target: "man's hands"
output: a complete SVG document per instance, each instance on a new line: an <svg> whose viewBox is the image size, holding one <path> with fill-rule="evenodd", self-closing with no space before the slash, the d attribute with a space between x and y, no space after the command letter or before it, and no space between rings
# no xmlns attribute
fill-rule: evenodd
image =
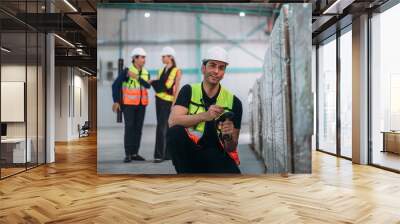
<svg viewBox="0 0 400 224"><path fill-rule="evenodd" d="M208 110L208 111L204 113L204 119L205 121L209 121L214 120L214 119L219 117L223 112L224 114L224 109L222 107L215 105L211 105Z"/></svg>
<svg viewBox="0 0 400 224"><path fill-rule="evenodd" d="M120 104L116 102L116 104L115 102L112 106L112 111L115 112L120 111L121 107L120 109Z"/></svg>
<svg viewBox="0 0 400 224"><path fill-rule="evenodd" d="M135 73L129 70L128 71L128 75L133 79L138 79L138 74Z"/></svg>
<svg viewBox="0 0 400 224"><path fill-rule="evenodd" d="M150 84L155 81L158 81L159 80L158 76L157 78L146 81Z"/></svg>
<svg viewBox="0 0 400 224"><path fill-rule="evenodd" d="M234 131L234 125L232 121L227 119L227 120L223 121L225 122L220 122L219 127L221 131L222 135L222 136L227 135L231 136L232 137L232 135ZM231 139L233 138L231 138L229 138Z"/></svg>
<svg viewBox="0 0 400 224"><path fill-rule="evenodd" d="M204 120L206 121L210 121L215 119L222 115L225 112L223 108L217 105L211 105L208 110L208 111L204 113ZM234 130L234 125L232 121L228 119L227 118L224 122L220 122L218 125L220 130L221 130L222 135L232 135Z"/></svg>
<svg viewBox="0 0 400 224"><path fill-rule="evenodd" d="M133 79L139 79L139 78L138 74L137 74L133 72L128 70L128 76L132 78ZM150 86L152 82L156 80L155 78L154 80L150 80L146 81Z"/></svg>

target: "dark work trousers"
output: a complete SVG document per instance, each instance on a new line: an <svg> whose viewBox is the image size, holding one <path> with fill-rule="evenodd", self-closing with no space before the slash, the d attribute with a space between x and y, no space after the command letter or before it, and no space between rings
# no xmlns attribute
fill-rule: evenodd
<svg viewBox="0 0 400 224"><path fill-rule="evenodd" d="M177 173L234 173L239 174L241 173L239 168L233 159L223 150L217 146L210 148L211 147L204 148L191 141L184 127L182 126L175 126L168 129L167 138L167 151L169 151L171 155L173 164Z"/></svg>
<svg viewBox="0 0 400 224"><path fill-rule="evenodd" d="M172 104L172 102L166 101L156 97L156 111L157 121L156 136L155 145L154 158L157 159L162 159L169 160L171 159L168 151L166 151L166 138L168 127L168 121Z"/></svg>
<svg viewBox="0 0 400 224"><path fill-rule="evenodd" d="M125 150L126 156L138 154L140 146L143 125L144 121L145 113L146 106L140 105L136 106L130 105L124 105L122 110L123 112L125 124L124 143Z"/></svg>

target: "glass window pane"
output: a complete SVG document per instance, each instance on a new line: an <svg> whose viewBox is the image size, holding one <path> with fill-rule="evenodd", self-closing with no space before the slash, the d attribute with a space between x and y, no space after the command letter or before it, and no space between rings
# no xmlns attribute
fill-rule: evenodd
<svg viewBox="0 0 400 224"><path fill-rule="evenodd" d="M336 41L334 40L322 45L318 49L318 96L318 149L326 151L332 153L336 153Z"/></svg>
<svg viewBox="0 0 400 224"><path fill-rule="evenodd" d="M340 36L340 101L340 109L341 131L341 155L347 157L352 158L352 32L350 31Z"/></svg>
<svg viewBox="0 0 400 224"><path fill-rule="evenodd" d="M45 35L39 32L38 51L38 79L37 77L38 85L38 164L42 164L45 163L45 61L46 57L45 46Z"/></svg>
<svg viewBox="0 0 400 224"><path fill-rule="evenodd" d="M1 35L1 46L8 51L1 50L1 121L3 126L3 130L1 144L2 178L16 173L25 170L26 160L30 158L30 150L26 151L26 147L27 145L29 150L29 144L26 144L26 134L25 105L26 75L26 33L24 32L17 33L11 32L3 32Z"/></svg>
<svg viewBox="0 0 400 224"><path fill-rule="evenodd" d="M313 44L312 49L312 85L313 99L314 101L312 102L316 102L316 73L317 75L316 66L316 48ZM314 112L313 121L313 127L312 144L312 150L316 150L316 116L316 103L314 103L314 109L313 107Z"/></svg>
<svg viewBox="0 0 400 224"><path fill-rule="evenodd" d="M37 165L37 156L38 158L37 149L38 151L37 142L38 122L37 115L38 117L37 108L37 89L37 79L38 69L37 65L38 61L38 48L37 50L38 42L38 36L36 32L28 32L27 35L28 40L27 42L28 46L27 76L27 93L26 97L27 109L27 141L29 145L31 153L30 154L30 158L28 161L28 168L33 167Z"/></svg>
<svg viewBox="0 0 400 224"><path fill-rule="evenodd" d="M1 178L8 176L45 162L45 71L44 67L45 63L45 35L20 21L0 12L0 43L2 48L0 61L1 71L2 103L0 107L2 114L2 142L0 150L0 168ZM34 13L45 13L45 0L31 1L0 1L0 7L6 9L22 20L29 19L39 19ZM7 96L5 101L3 96ZM31 21L34 23L38 21Z"/></svg>
<svg viewBox="0 0 400 224"><path fill-rule="evenodd" d="M398 41L400 38L400 32L392 27L397 27L400 20L400 5L397 5L392 8L380 14L376 14L372 19L372 78L371 82L372 88L372 109L371 113L372 119L372 163L393 169L400 170L400 107L399 103L400 87L400 64L398 58L398 52L400 52L400 45Z"/></svg>

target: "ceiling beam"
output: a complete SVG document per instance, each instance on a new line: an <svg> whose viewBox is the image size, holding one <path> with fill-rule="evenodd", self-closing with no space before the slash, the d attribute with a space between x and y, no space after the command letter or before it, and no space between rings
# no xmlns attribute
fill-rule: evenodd
<svg viewBox="0 0 400 224"><path fill-rule="evenodd" d="M89 56L55 56L55 65L58 66L74 66L87 67L94 71L96 71L97 61L97 59L93 57Z"/></svg>
<svg viewBox="0 0 400 224"><path fill-rule="evenodd" d="M323 14L342 14L345 8L346 8L354 2L356 0L337 0L335 1L334 1L323 10Z"/></svg>
<svg viewBox="0 0 400 224"><path fill-rule="evenodd" d="M90 43L91 46L95 46L96 44L97 32L96 28L93 27L82 15L78 14L68 14L68 17L72 20L83 29L83 31L87 34L89 38L86 38L86 41Z"/></svg>
<svg viewBox="0 0 400 224"><path fill-rule="evenodd" d="M54 32L75 31L81 31L82 29L78 24L67 16L69 14L53 13L19 13L16 17L20 20L39 30L43 32Z"/></svg>

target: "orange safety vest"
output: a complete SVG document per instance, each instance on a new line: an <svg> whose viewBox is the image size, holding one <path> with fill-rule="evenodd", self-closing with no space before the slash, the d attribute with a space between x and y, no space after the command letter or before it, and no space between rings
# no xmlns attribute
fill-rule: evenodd
<svg viewBox="0 0 400 224"><path fill-rule="evenodd" d="M130 77L129 76L128 80L123 82L122 85L123 104L126 105L142 105L146 106L149 102L148 93L147 89L143 88L140 83L138 79L134 79ZM133 65L129 67L129 71L139 75L139 77L146 81L150 80L149 79L149 75L148 71L144 68L140 71L138 71Z"/></svg>
<svg viewBox="0 0 400 224"><path fill-rule="evenodd" d="M191 101L189 105L188 112L191 115L198 114L206 111L205 105L203 104L203 100L201 83L197 83L191 85L192 92ZM234 95L227 90L221 86L221 89L217 98L216 105L223 107L227 111L232 110L233 105ZM186 131L190 139L197 145L205 130L205 122L201 122L194 126L195 127L186 128ZM227 152L230 157L235 161L238 166L240 161L237 148L231 152ZM219 143L222 149L224 146L220 139ZM220 134L219 130L216 131Z"/></svg>

